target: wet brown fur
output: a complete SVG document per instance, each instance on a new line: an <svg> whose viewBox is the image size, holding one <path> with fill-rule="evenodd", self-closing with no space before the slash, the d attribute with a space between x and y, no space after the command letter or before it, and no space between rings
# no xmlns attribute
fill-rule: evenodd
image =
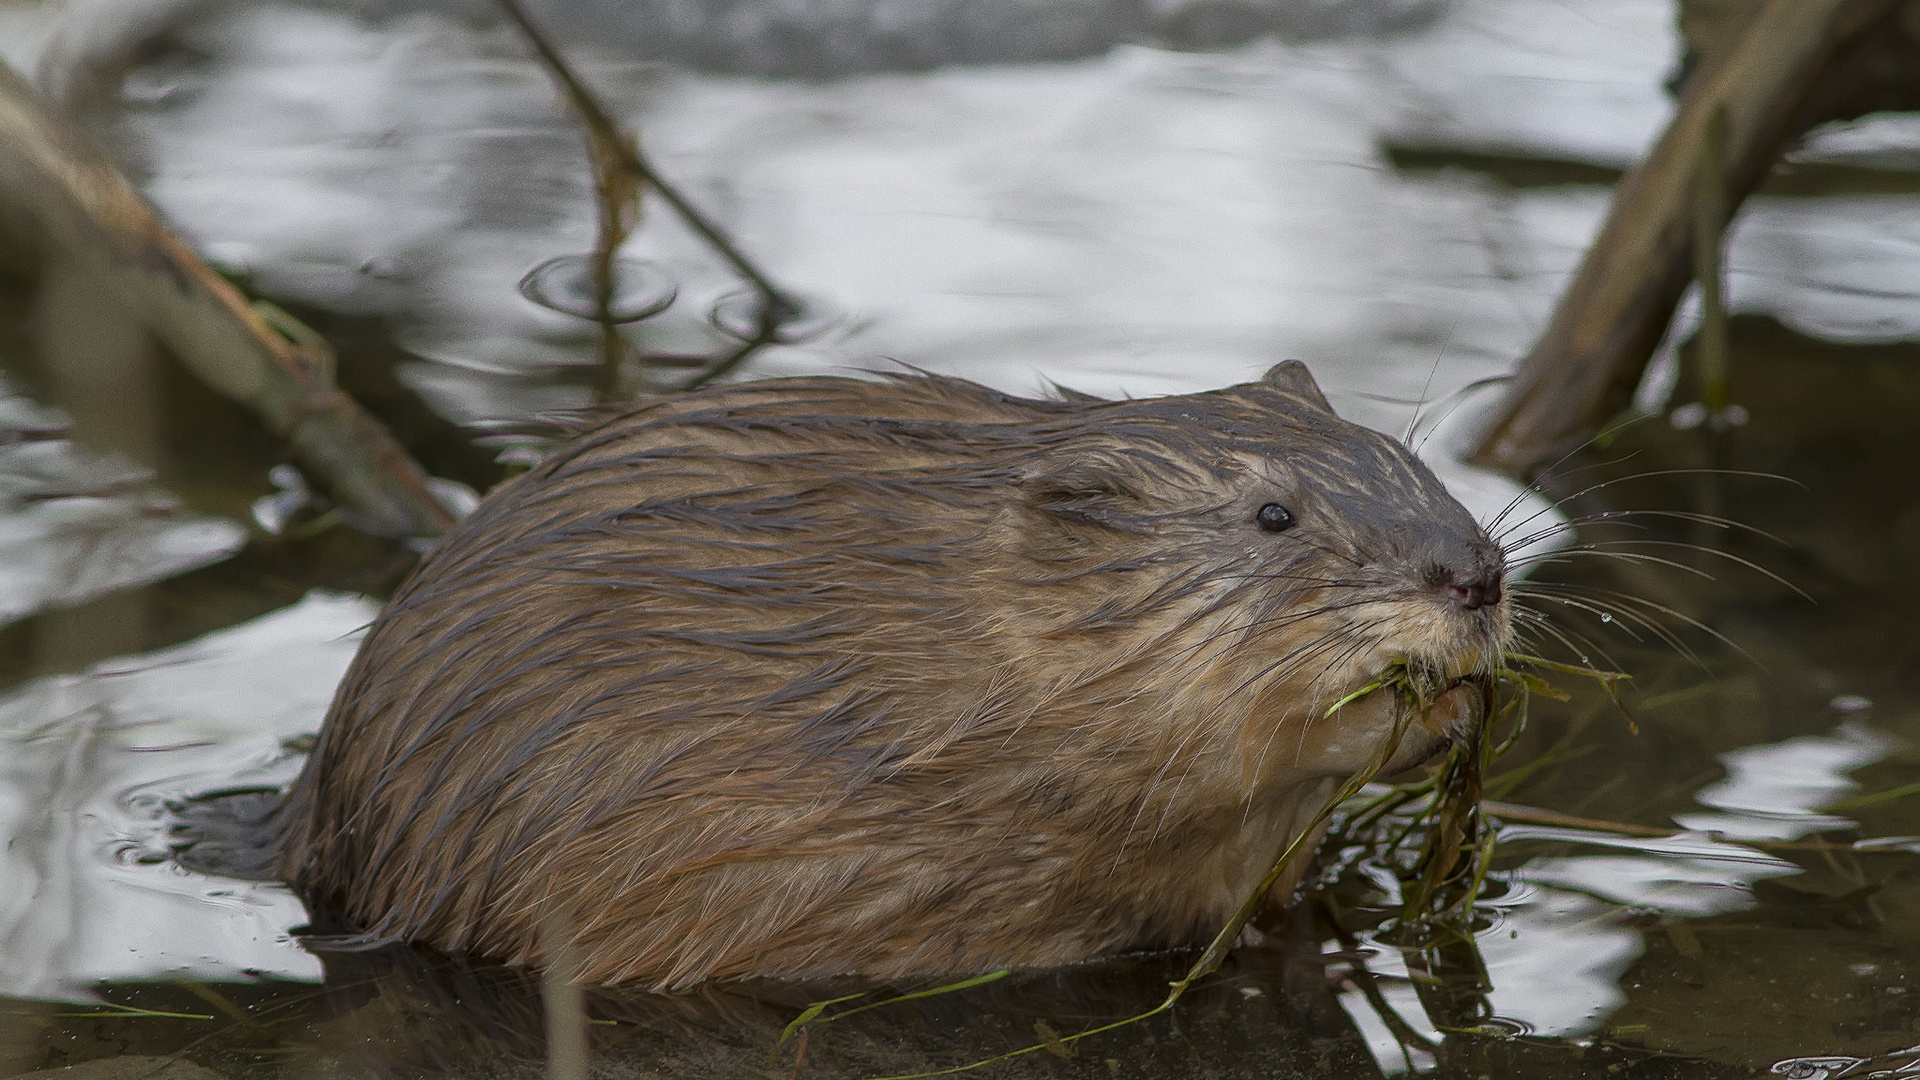
<svg viewBox="0 0 1920 1080"><path fill-rule="evenodd" d="M1254 385L1142 401L1024 400L944 377L784 379L713 389L618 411L488 498L423 564L372 628L338 694L312 759L283 808L280 873L313 902L346 913L368 943L408 940L537 965L540 912L568 912L590 980L667 987L750 976L925 976L1071 961L1208 939L1325 799L1387 739L1393 705L1378 692L1323 720L1324 709L1402 658L1457 676L1488 663L1508 633L1505 602L1469 609L1446 594L1449 581L1500 579L1501 552L1404 446L1335 417L1301 365L1285 364ZM1415 761L1461 719L1447 703L1423 719L1398 756ZM1279 502L1297 521L1279 534L1255 526L1260 506Z"/></svg>

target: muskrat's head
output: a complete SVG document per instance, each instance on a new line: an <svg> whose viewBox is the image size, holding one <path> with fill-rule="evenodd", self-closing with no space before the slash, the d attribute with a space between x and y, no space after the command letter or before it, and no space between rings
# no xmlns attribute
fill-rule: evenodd
<svg viewBox="0 0 1920 1080"><path fill-rule="evenodd" d="M1468 722L1478 697L1457 685L1495 665L1510 634L1503 551L1406 446L1337 416L1302 364L1291 360L1270 370L1262 381L1209 394L1111 404L1036 457L1024 480L1026 555L1054 569L1050 580L1091 582L1106 595L1071 621L1074 629L1127 626L1139 653L1167 667L1158 677L1178 680L1186 700L1173 710L1254 752L1254 771L1349 771L1362 766L1402 722L1413 719L1395 765L1416 761ZM1407 719L1397 704L1410 684L1428 691L1419 715ZM1328 707L1383 679L1396 683L1325 716Z"/></svg>

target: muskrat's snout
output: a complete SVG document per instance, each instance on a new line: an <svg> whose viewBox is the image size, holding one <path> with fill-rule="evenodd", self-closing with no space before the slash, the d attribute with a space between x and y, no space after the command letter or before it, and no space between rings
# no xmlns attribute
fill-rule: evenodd
<svg viewBox="0 0 1920 1080"><path fill-rule="evenodd" d="M1464 574L1454 570L1442 569L1439 585L1444 595L1466 611L1478 611L1484 607L1497 606L1503 598L1504 569L1498 565L1484 566Z"/></svg>
<svg viewBox="0 0 1920 1080"><path fill-rule="evenodd" d="M1511 630L1511 606L1506 604L1506 568L1503 554L1459 508L1459 519L1438 543L1430 539L1424 557L1418 561L1416 599L1399 623L1402 632L1392 639L1408 658L1424 664L1448 681L1482 670L1504 649Z"/></svg>
<svg viewBox="0 0 1920 1080"><path fill-rule="evenodd" d="M1506 568L1503 551L1455 500L1435 482L1433 531L1425 537L1424 567L1419 577L1445 600L1467 612L1480 612L1484 609L1498 609L1504 597Z"/></svg>

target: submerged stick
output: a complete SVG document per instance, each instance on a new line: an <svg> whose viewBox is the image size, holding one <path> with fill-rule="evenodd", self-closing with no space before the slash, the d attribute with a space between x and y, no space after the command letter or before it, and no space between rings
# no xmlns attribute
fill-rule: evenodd
<svg viewBox="0 0 1920 1080"><path fill-rule="evenodd" d="M1724 110L1727 140L1722 184L1726 210L1736 208L1767 175L1785 144L1804 124L1806 108L1839 52L1895 7L1897 0L1770 0L1731 48L1689 82L1675 117L1645 158L1620 180L1609 214L1538 342L1519 367L1504 409L1477 449L1473 461L1527 481L1580 446L1628 403L1689 279L1695 208L1694 175L1712 117Z"/></svg>
<svg viewBox="0 0 1920 1080"><path fill-rule="evenodd" d="M113 288L133 314L201 381L251 409L289 445L298 462L369 530L390 535L439 535L454 519L432 494L425 473L383 425L332 383L332 353L322 343L299 343L274 329L237 289L207 266L161 219L103 153L70 124L53 114L15 71L0 62L0 217L27 233L45 264L64 263Z"/></svg>

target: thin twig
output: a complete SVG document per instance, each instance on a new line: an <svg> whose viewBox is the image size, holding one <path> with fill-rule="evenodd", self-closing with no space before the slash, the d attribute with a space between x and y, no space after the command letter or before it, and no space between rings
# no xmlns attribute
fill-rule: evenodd
<svg viewBox="0 0 1920 1080"><path fill-rule="evenodd" d="M592 131L596 139L613 151L618 161L656 191L694 231L713 247L739 274L756 288L770 307L781 308L780 314L797 310L797 305L772 283L723 232L652 168L639 149L621 139L621 129L590 89L572 71L548 37L531 18L518 0L498 0L499 4L527 38L554 79L560 83L570 101Z"/></svg>

